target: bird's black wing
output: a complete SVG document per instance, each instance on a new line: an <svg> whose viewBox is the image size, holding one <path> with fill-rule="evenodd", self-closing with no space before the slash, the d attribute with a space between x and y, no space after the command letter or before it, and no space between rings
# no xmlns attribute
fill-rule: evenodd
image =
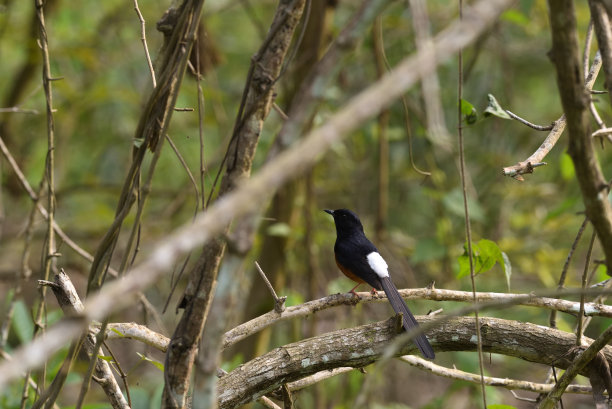
<svg viewBox="0 0 612 409"><path fill-rule="evenodd" d="M372 269L369 264L367 259L367 255L373 252L377 252L376 247L363 235L357 235L347 239L337 240L334 249L337 262L363 280L369 285L377 290L382 290L380 278Z"/></svg>

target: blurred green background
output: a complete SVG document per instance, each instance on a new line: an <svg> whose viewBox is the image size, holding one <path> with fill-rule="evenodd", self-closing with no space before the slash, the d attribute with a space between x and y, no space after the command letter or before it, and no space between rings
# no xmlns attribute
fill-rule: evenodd
<svg viewBox="0 0 612 409"><path fill-rule="evenodd" d="M309 175L290 184L275 197L262 220L250 258L259 262L289 306L353 287L336 269L333 257L334 226L322 209L348 207L360 214L366 231L388 261L397 287L423 287L434 281L437 288L471 290L469 277L459 277L459 258L464 252L465 232L457 143L457 58L438 68L441 104L452 142L448 150L431 143L420 85L406 93L409 127L400 100L389 108L386 129L388 158L380 161L379 123L372 120L326 154ZM511 289L499 264L477 276L478 291L525 292L555 288L568 253L583 218L580 193L566 149L566 134L546 158L547 164L521 182L502 176L501 169L528 158L547 135L513 121L483 116L488 94L494 94L501 106L537 124L548 125L562 115L553 67L547 56L550 39L546 2L522 0L464 53L464 98L478 110L478 122L463 127L473 240L490 239L507 255L512 268ZM132 1L73 1L47 0L46 12L52 75L62 79L53 83L56 148L57 223L82 247L92 254L114 217L119 192L130 161L134 133L144 103L152 88ZM203 18L210 62L200 83L205 100L203 130L206 193L210 189L227 145L251 60L269 26L277 2L206 1ZM47 152L45 102L41 81L40 54L33 28L34 2L0 1L0 108L17 107L37 113L0 113L0 134L33 187L40 186ZM353 371L297 393L296 408L351 408L366 376L375 377L376 391L367 397L371 408L471 408L479 403L479 386L443 379L396 362L389 366L368 368L368 375ZM197 194L175 153L165 145L143 221L138 261L147 256L152 244L194 216ZM228 369L277 346L320 333L388 317L391 311L379 303L327 310L305 320L280 324L226 351L224 368ZM21 275L24 231L32 206L5 160L1 160L0 291L4 296L3 317L14 294L15 278ZM344 61L340 72L326 91L313 122L317 126L377 77L371 29ZM136 353L163 362L163 354L130 341L113 341L112 347L129 379L134 408L157 407L163 383L163 373ZM9 352L32 336L32 310L38 302L35 282L40 273L45 223L37 214L27 265L33 272L22 284L5 349ZM196 109L191 112L174 112L169 134L194 175L199 175L198 91L195 77L186 74L176 107ZM381 16L385 51L391 67L416 50L411 15L404 2L394 2ZM485 368L488 375L543 382L548 368L500 356L486 356ZM242 305L231 324L237 324L272 308L271 300L253 267L244 286ZM170 337L178 318L174 311L181 284L160 324L153 322L139 303L111 320L142 322ZM321 50L340 32L357 8L357 1L327 2L327 26ZM154 60L163 40L155 25L169 4L161 1L141 0L149 49ZM89 264L63 244L58 264L69 273L83 296ZM456 1L427 1L432 31L438 33L458 16ZM274 109L265 123L253 172L262 166L284 120ZM548 325L548 310L514 307L486 313L493 316ZM437 363L473 372L479 370L476 353L440 353ZM296 58L277 86L277 104L286 111L297 77ZM567 286L579 286L590 233L588 227L569 269ZM84 368L77 364L58 402L64 407L72 405ZM169 276L147 292L148 299L161 311L172 286ZM18 382L0 394L0 407L19 407L22 386ZM441 308L452 312L459 304L412 301L408 303L417 315ZM507 390L488 388L490 403L506 403L519 408L531 407L514 399ZM587 4L577 3L580 43L584 42L589 16ZM604 122L610 122L609 100L605 95L594 97ZM88 408L105 407L101 391L95 386L88 397ZM595 318L586 335L596 336L610 321ZM558 328L572 332L576 319L559 314ZM606 148L597 150L605 175L612 171ZM432 175L423 177L410 165L408 132L411 136L415 165ZM48 364L48 382L60 364L62 356L53 356ZM589 407L590 397L569 398L575 407ZM50 297L49 323L61 317ZM388 189L381 189L379 174L388 170ZM607 277L603 265L596 271L595 282ZM596 243L593 259L603 258ZM388 195L388 205L381 207L381 195ZM115 256L122 257L121 237ZM604 89L601 78L594 88Z"/></svg>

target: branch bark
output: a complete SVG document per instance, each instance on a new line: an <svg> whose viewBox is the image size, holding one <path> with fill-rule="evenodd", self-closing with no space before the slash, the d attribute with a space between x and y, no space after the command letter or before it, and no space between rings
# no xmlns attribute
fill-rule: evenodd
<svg viewBox="0 0 612 409"><path fill-rule="evenodd" d="M115 378L107 361L97 358L92 355L96 341L93 332L89 332L83 336L83 347L89 358L96 360L95 367L95 375L93 378L101 387L107 396L110 404L113 408L130 408ZM43 285L50 286L64 314L69 317L77 316L81 314L84 307L68 275L63 271L55 275L53 282L43 280L39 280L39 285ZM57 387L61 388L61 384Z"/></svg>
<svg viewBox="0 0 612 409"><path fill-rule="evenodd" d="M557 82L569 132L569 145L568 152L573 161L587 216L593 225L596 231L606 258L607 273L612 274L612 207L608 199L609 188L602 172L594 150L594 146L590 131L588 109L590 98L582 80L580 55L578 43L574 5L571 0L548 0L552 37L552 49L550 53L550 57L556 67L557 77Z"/></svg>
<svg viewBox="0 0 612 409"><path fill-rule="evenodd" d="M358 292L359 299L348 293L331 295L318 299L309 301L299 305L287 307L282 313L271 311L244 323L226 332L223 341L223 349L228 348L238 342L280 321L289 320L313 315L320 311L342 305L352 306L363 302L387 302L386 297L383 293L374 296L368 292ZM574 315L578 313L580 308L580 303L557 298L541 297L525 294L489 293L478 292L476 296L477 303L484 303L489 302L539 307L563 312ZM437 301L473 302L472 292L440 289L404 289L398 290L404 299L421 299ZM612 318L612 307L596 303L585 303L584 310L586 316L600 316Z"/></svg>
<svg viewBox="0 0 612 409"><path fill-rule="evenodd" d="M223 409L233 408L276 390L284 383L294 381L321 371L341 367L363 368L381 358L387 347L402 330L396 317L381 322L332 332L277 348L240 366L220 379L218 387L219 407ZM510 356L533 362L564 368L570 367L574 355L567 352L575 346L575 335L529 323L482 317L480 321L482 336L483 351ZM448 319L442 324L425 331L436 351L475 351L476 345L473 340L475 333L474 319L470 317ZM397 350L395 356L417 353L416 347L410 341ZM609 363L612 358L612 347L607 347L602 350ZM421 324L431 323L437 318L417 317ZM580 374L589 375L584 369Z"/></svg>

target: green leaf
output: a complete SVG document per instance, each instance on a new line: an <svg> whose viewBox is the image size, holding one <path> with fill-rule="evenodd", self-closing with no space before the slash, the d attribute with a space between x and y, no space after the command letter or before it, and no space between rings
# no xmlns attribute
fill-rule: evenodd
<svg viewBox="0 0 612 409"><path fill-rule="evenodd" d="M506 277L506 282L508 291L510 291L511 287L511 282L512 268L511 263L509 258L505 252L501 252L503 260L504 261L501 265Z"/></svg>
<svg viewBox="0 0 612 409"><path fill-rule="evenodd" d="M485 239L481 239L477 244L478 255L480 264L479 268L478 273L485 272L489 270L499 261L502 266L503 264L503 258L501 254L501 251L495 242Z"/></svg>
<svg viewBox="0 0 612 409"><path fill-rule="evenodd" d="M477 111L473 105L469 102L467 100L461 99L461 111L464 121L469 125L474 124L478 119L478 115Z"/></svg>
<svg viewBox="0 0 612 409"><path fill-rule="evenodd" d="M144 142L144 138L134 138L133 140L133 144L135 148L140 148Z"/></svg>
<svg viewBox="0 0 612 409"><path fill-rule="evenodd" d="M484 112L484 116L487 117L492 115L504 119L511 119L511 118L500 105L496 99L492 94L488 94L488 105Z"/></svg>
<svg viewBox="0 0 612 409"><path fill-rule="evenodd" d="M459 269L458 273L457 274L457 278L459 279L470 275L470 271L469 258L466 251L464 254L458 257Z"/></svg>
<svg viewBox="0 0 612 409"><path fill-rule="evenodd" d="M12 324L13 329L22 343L27 343L32 339L34 328L33 320L29 311L25 304L22 300L18 300L14 305L13 317Z"/></svg>
<svg viewBox="0 0 612 409"><path fill-rule="evenodd" d="M560 159L560 172L563 180L568 181L575 179L575 170L573 162L571 158L567 152L564 152Z"/></svg>
<svg viewBox="0 0 612 409"><path fill-rule="evenodd" d="M164 365L161 363L157 361L147 357L144 355L137 352L137 355L143 360L147 362L149 362L155 366L162 372L164 371Z"/></svg>
<svg viewBox="0 0 612 409"><path fill-rule="evenodd" d="M495 264L499 264L505 274L508 287L509 287L511 272L511 266L508 257L503 253L495 242L486 239L482 239L472 245L474 273L479 274L484 273L492 269ZM467 246L467 242L464 246L464 253L458 258L459 270L457 274L457 278L461 278L470 275L470 267Z"/></svg>
<svg viewBox="0 0 612 409"><path fill-rule="evenodd" d="M488 409L516 409L516 407L510 405L502 404L489 404L491 405L487 405Z"/></svg>
<svg viewBox="0 0 612 409"><path fill-rule="evenodd" d="M291 232L291 228L290 227L287 223L280 222L270 225L267 229L267 234L271 236L287 237L289 236Z"/></svg>
<svg viewBox="0 0 612 409"><path fill-rule="evenodd" d="M499 17L503 20L513 23L519 26L527 26L530 22L529 18L524 14L520 11L515 9L511 9L506 11Z"/></svg>
<svg viewBox="0 0 612 409"><path fill-rule="evenodd" d="M114 362L112 358L112 356L110 356L98 355L98 358L108 362L110 363Z"/></svg>

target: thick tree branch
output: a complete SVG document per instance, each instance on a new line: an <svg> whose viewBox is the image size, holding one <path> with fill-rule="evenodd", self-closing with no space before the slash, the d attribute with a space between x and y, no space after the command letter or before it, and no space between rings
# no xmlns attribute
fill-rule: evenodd
<svg viewBox="0 0 612 409"><path fill-rule="evenodd" d="M386 321L333 332L277 348L242 365L219 380L219 407L224 409L238 406L277 389L281 384L305 377L320 371L341 367L364 367L378 360L401 329L397 325L397 316ZM573 355L567 353L575 344L575 335L570 333L528 323L483 317L481 323L483 351L510 356L533 362L565 368L571 364ZM476 345L473 340L475 333L474 320L470 316L451 319L425 331L436 351L475 351ZM418 352L413 344L408 342L396 352L396 356ZM603 351L608 361L612 360L612 347L606 347ZM419 322L423 324L434 322L435 318L418 317ZM582 375L589 375L583 370Z"/></svg>
<svg viewBox="0 0 612 409"><path fill-rule="evenodd" d="M583 352L581 347L574 348L575 353L567 354L575 357L567 368L567 370L556 383L552 391L551 390L537 408L541 409L553 409L563 394L567 387L577 374L589 375L588 365L593 363L595 357L602 351L606 355L605 358L609 362L609 348L607 344L612 338L612 325L598 337L594 342L590 340L588 348Z"/></svg>
<svg viewBox="0 0 612 409"><path fill-rule="evenodd" d="M380 292L377 296L373 296L368 292L359 292L359 300L351 294L336 294L303 303L299 305L287 307L282 313L271 311L242 324L226 332L223 343L223 348L227 348L236 343L278 322L293 319L310 316L320 311L342 305L354 305L361 302L386 302L386 295ZM580 303L556 298L541 297L526 294L490 293L476 293L476 300L480 303L489 302L540 307L576 315L580 308ZM438 301L473 302L472 292L438 289L402 289L398 291L405 299L422 299ZM612 318L612 307L597 303L585 303L585 315L592 316L602 316Z"/></svg>
<svg viewBox="0 0 612 409"><path fill-rule="evenodd" d="M573 161L577 177L581 190L587 216L593 225L596 231L606 258L607 271L612 274L612 207L608 199L609 188L606 180L603 175L595 153L589 125L588 108L590 97L582 81L580 56L577 36L574 6L572 0L548 0L552 35L552 49L550 53L551 59L555 65L557 74L557 82L569 132L569 145L568 152Z"/></svg>

